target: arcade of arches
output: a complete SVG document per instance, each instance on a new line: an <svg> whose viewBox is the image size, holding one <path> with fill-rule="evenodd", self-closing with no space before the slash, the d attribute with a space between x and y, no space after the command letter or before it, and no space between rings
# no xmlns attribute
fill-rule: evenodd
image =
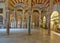
<svg viewBox="0 0 60 43"><path fill-rule="evenodd" d="M53 1L55 0L51 1L52 0L45 2L44 1L38 2L38 0L37 1L31 0L33 1L29 0L30 1L26 0L27 1L19 0L13 0L7 1L9 0L3 1L5 0L1 1L0 0L1 4L0 2L1 7L0 10L0 28L8 28L9 31L9 28L20 28L21 30L21 28L25 29L23 28L28 29L30 27L32 29L40 29L41 28L48 29L49 33L51 31L49 30L59 31L60 33L59 29L59 25L60 21L59 17L60 19L60 9L59 11L60 6L59 1ZM52 7L53 5L53 9ZM48 2L48 3L47 4L47 2ZM41 3L41 4L40 5L40 3ZM44 4L43 5L43 3L44 3ZM49 5L49 3L50 3L50 4ZM52 9L54 10L51 10ZM30 26L29 27L29 25L30 25ZM57 30L57 28L58 28L58 29Z"/></svg>
<svg viewBox="0 0 60 43"><path fill-rule="evenodd" d="M49 36L51 34L51 30L52 31L59 33L60 33L60 0L0 0L0 29L6 29L7 31L8 36L10 33L10 29L28 29L28 33L30 36L31 32L31 29L44 29L48 31L49 32L47 32Z"/></svg>

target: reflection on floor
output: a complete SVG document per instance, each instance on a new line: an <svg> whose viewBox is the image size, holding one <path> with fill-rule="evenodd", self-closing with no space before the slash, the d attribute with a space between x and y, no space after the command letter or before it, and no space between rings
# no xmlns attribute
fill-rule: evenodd
<svg viewBox="0 0 60 43"><path fill-rule="evenodd" d="M55 34L51 32L51 36L48 36L47 34L47 30L41 29L31 29L31 35L28 35L28 29L11 29L10 31L10 35L8 37L6 34L6 29L0 29L0 43L60 43L60 36L56 35Z"/></svg>

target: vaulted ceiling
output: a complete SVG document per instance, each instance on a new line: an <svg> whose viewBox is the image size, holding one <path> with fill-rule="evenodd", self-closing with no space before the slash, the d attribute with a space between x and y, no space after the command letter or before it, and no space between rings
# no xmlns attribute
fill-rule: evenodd
<svg viewBox="0 0 60 43"><path fill-rule="evenodd" d="M50 0L32 0L31 2L31 6L35 5L36 4L43 4L47 7L49 7L50 3L49 5ZM9 4L8 3L9 8L9 9L13 9L14 5L17 3L23 3L21 2L26 3L28 3L29 0L9 0L9 3L8 1ZM60 0L54 0L53 4L60 4Z"/></svg>

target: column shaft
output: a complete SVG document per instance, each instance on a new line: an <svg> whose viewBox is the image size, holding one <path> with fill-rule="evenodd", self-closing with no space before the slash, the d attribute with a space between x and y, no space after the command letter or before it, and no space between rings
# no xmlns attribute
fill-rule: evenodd
<svg viewBox="0 0 60 43"><path fill-rule="evenodd" d="M51 31L50 26L50 16L49 14L46 18L46 22L48 31L48 35L50 35L50 29Z"/></svg>
<svg viewBox="0 0 60 43"><path fill-rule="evenodd" d="M28 24L29 24L28 29L28 33L30 36L31 32L30 33L31 25L31 15L29 15L28 20Z"/></svg>
<svg viewBox="0 0 60 43"><path fill-rule="evenodd" d="M6 12L7 16L7 35L9 35L9 34L10 30L9 32L10 26L10 16L9 12L10 11Z"/></svg>
<svg viewBox="0 0 60 43"><path fill-rule="evenodd" d="M39 29L41 25L41 12L40 10L39 19Z"/></svg>
<svg viewBox="0 0 60 43"><path fill-rule="evenodd" d="M28 29L28 33L30 36L31 32L31 10L32 12L31 5L31 0L28 1L29 8L28 15L29 15L28 18L28 26L29 24Z"/></svg>

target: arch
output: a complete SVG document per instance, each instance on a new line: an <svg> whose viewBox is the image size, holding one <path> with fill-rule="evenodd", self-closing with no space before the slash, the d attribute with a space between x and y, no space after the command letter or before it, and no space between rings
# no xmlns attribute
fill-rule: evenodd
<svg viewBox="0 0 60 43"><path fill-rule="evenodd" d="M17 11L24 11L21 9L17 9Z"/></svg>
<svg viewBox="0 0 60 43"><path fill-rule="evenodd" d="M39 11L37 10L33 10L33 13L36 12L39 14Z"/></svg>
<svg viewBox="0 0 60 43"><path fill-rule="evenodd" d="M59 12L57 11L53 11L52 15L51 16L51 23L50 21L51 25L51 29L55 31L57 30L59 21Z"/></svg>
<svg viewBox="0 0 60 43"><path fill-rule="evenodd" d="M36 7L33 7L32 12L33 14L34 11L40 13L40 9Z"/></svg>
<svg viewBox="0 0 60 43"><path fill-rule="evenodd" d="M17 29L18 27L23 28L24 23L24 19L25 19L28 18L23 15L28 15L23 13L25 13L25 9L26 11L27 9L26 10L27 4L23 3L16 3L14 6L15 14L14 12L15 16L15 18L16 24L15 22Z"/></svg>
<svg viewBox="0 0 60 43"><path fill-rule="evenodd" d="M31 16L33 17L31 17L32 21L32 28L37 28L39 25L39 11L35 9L34 11L33 9L33 12Z"/></svg>
<svg viewBox="0 0 60 43"><path fill-rule="evenodd" d="M59 14L59 12L57 11L53 11L51 17L52 19L54 16L58 16Z"/></svg>
<svg viewBox="0 0 60 43"><path fill-rule="evenodd" d="M14 9L20 7L20 9L25 9L23 8L27 9L24 7L27 7L27 4L23 3L17 3L14 5Z"/></svg>

